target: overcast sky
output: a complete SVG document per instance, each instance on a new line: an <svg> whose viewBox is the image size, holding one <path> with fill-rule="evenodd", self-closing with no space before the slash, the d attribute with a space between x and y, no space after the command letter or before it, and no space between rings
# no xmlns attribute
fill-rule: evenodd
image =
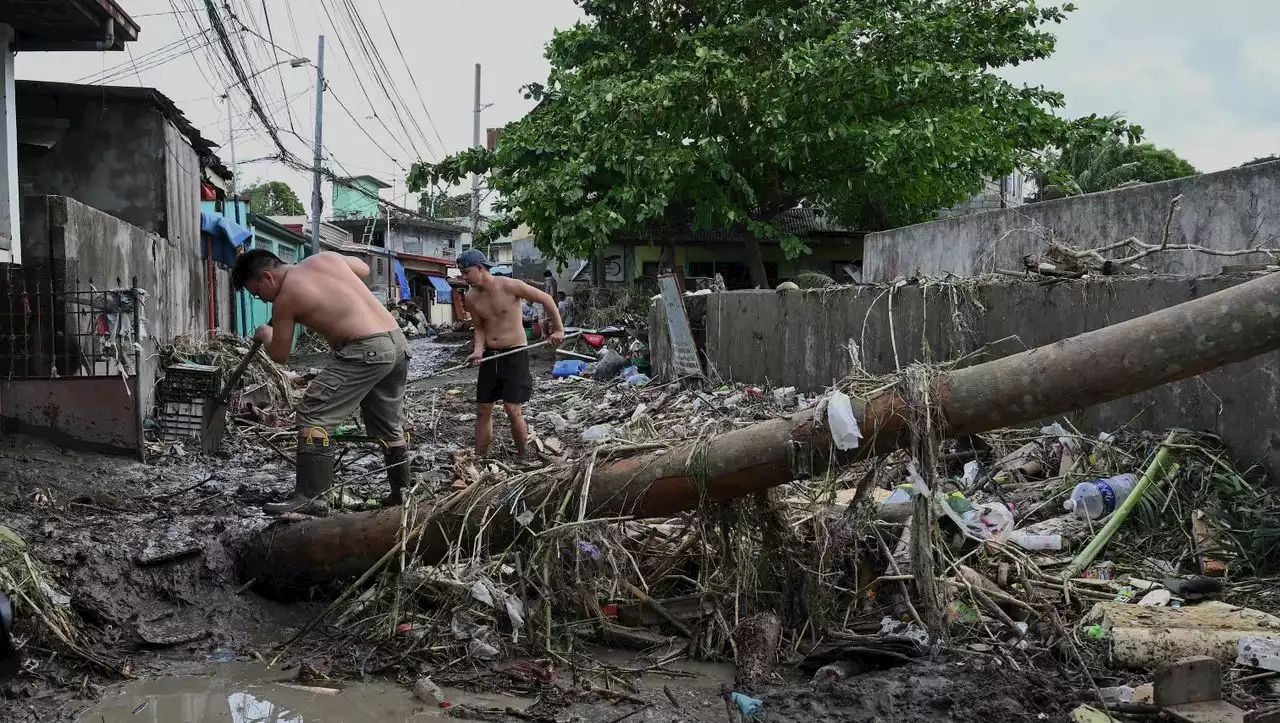
<svg viewBox="0 0 1280 723"><path fill-rule="evenodd" d="M556 28L570 27L581 15L572 0L353 0L398 89L408 133L401 129L390 102L373 80L337 0L268 0L270 31L261 0L232 0L231 7L250 26L296 56L315 60L317 34L326 34L326 73L332 93L326 97L324 138L328 165L341 174L373 174L396 184L402 204L404 169L417 153L431 159L471 144L474 64L483 63L483 127L495 127L521 116L531 105L519 95L520 85L547 77L541 48ZM1052 59L1007 71L1008 78L1065 92L1069 115L1121 113L1146 128L1149 140L1177 151L1202 171L1221 170L1280 149L1280 49L1273 36L1280 23L1280 3L1264 0L1076 0L1078 9L1060 29L1059 51ZM207 16L173 10L204 6L203 0L120 0L143 28L128 53L33 53L18 56L18 78L83 82L123 62L110 84L154 86L174 100L206 137L224 145L228 135L223 93L228 72L213 67L215 46L201 47L202 40L178 41L208 24ZM314 67L291 68L286 64L258 75L253 83L276 123L287 131L282 137L290 150L309 161L314 115ZM242 183L265 178L288 181L309 207L309 179L274 163L253 161L276 152L251 116L243 90L231 91ZM250 50L250 74L288 56L250 34L242 34ZM403 61L387 29L388 19L405 54ZM166 46L183 50L191 44L195 52L163 51ZM345 103L357 120L349 117L334 98ZM229 164L231 152L224 146L219 155ZM405 66L412 70L421 99Z"/></svg>

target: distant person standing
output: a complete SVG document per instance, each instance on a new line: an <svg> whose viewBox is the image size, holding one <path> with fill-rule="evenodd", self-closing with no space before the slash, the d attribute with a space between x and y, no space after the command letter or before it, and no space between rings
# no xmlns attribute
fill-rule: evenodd
<svg viewBox="0 0 1280 723"><path fill-rule="evenodd" d="M554 301L558 298L558 284L551 270L546 268L543 276L542 291ZM540 307L539 322L539 326L544 336L547 334L547 328L548 310L544 307ZM563 324L563 314L561 318Z"/></svg>
<svg viewBox="0 0 1280 723"><path fill-rule="evenodd" d="M569 312L571 304L565 292L561 291L557 293L557 306L562 322L568 324Z"/></svg>
<svg viewBox="0 0 1280 723"><path fill-rule="evenodd" d="M465 302L475 327L474 345L468 363L480 365L477 383L476 455L487 455L491 441L493 405L501 399L509 418L517 452L522 458L527 453L528 429L521 409L531 396L533 385L528 352L522 349L528 344L521 319L522 301L540 304L550 316L552 325L548 335L551 344L558 345L564 340L563 325L553 299L532 284L491 274L489 269L492 265L480 250L470 249L458 255L457 265L470 289L466 295ZM485 358L511 350L519 350L513 354L489 361Z"/></svg>

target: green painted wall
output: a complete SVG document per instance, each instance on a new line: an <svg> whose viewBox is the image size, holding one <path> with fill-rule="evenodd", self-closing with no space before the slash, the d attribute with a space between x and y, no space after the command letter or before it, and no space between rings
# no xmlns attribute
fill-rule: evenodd
<svg viewBox="0 0 1280 723"><path fill-rule="evenodd" d="M335 218L353 217L366 218L378 217L378 191L381 186L370 179L362 178L349 179L353 189L335 183L333 190L333 202L332 213Z"/></svg>
<svg viewBox="0 0 1280 723"><path fill-rule="evenodd" d="M280 234L271 226L261 223L255 223L255 217L250 215L248 227L254 232L254 237L246 244L246 249L261 249L270 251L288 263L300 260L309 254L309 246L295 234ZM250 336L257 327L268 322L272 315L272 305L252 295L246 290L237 291L237 318L241 319L239 333L243 336ZM301 329L295 328L294 349Z"/></svg>

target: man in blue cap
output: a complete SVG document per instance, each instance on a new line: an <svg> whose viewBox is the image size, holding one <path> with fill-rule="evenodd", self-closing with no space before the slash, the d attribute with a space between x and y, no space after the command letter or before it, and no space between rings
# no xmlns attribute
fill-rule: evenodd
<svg viewBox="0 0 1280 723"><path fill-rule="evenodd" d="M557 346L564 338L564 328L554 300L543 291L522 281L493 275L489 270L493 265L479 249L468 249L458 256L457 265L470 289L465 296L465 304L472 317L475 333L473 352L467 361L480 365L477 384L476 455L485 456L492 439L492 414L494 404L501 399L509 418L517 452L523 458L527 453L528 430L521 408L530 398L533 386L527 350L488 361L484 358L524 347L527 343L522 316L521 300L542 305L551 321L549 342Z"/></svg>

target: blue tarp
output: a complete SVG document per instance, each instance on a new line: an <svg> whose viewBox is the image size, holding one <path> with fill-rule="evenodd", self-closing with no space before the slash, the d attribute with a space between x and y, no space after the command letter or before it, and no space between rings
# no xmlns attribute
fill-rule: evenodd
<svg viewBox="0 0 1280 723"><path fill-rule="evenodd" d="M201 211L201 225L202 231L224 238L237 248L241 246L253 236L252 232L243 226L220 214Z"/></svg>
<svg viewBox="0 0 1280 723"><path fill-rule="evenodd" d="M451 303L452 299L452 288L444 278L433 276L428 276L427 278L436 291L436 299L437 303Z"/></svg>
<svg viewBox="0 0 1280 723"><path fill-rule="evenodd" d="M398 259L393 259L393 266L398 282L400 289L400 300L406 300L410 298L409 286L403 265Z"/></svg>

